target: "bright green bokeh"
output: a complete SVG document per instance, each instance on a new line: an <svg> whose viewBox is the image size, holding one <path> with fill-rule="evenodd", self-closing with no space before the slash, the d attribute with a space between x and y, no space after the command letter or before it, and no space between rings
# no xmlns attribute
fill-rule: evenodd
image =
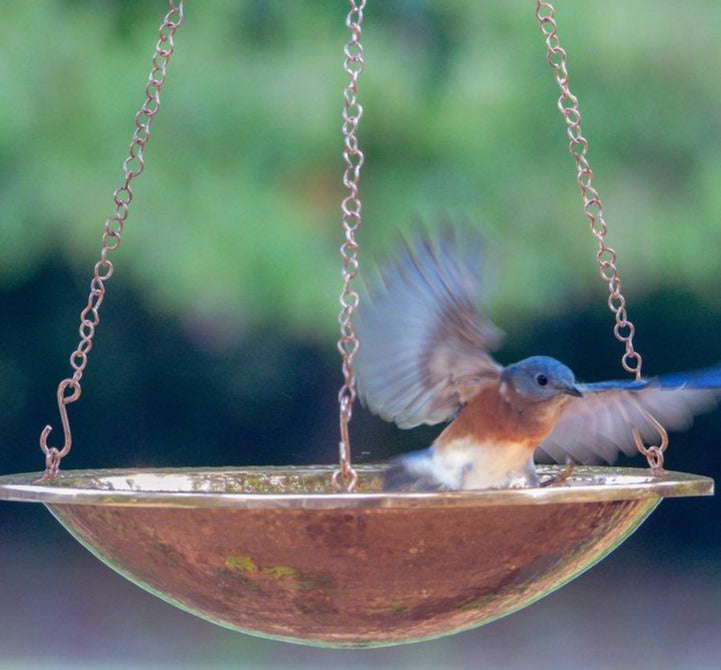
<svg viewBox="0 0 721 670"><path fill-rule="evenodd" d="M138 288L150 306L233 333L273 322L296 336L325 340L334 331L339 287L341 104L345 3L336 2L239 2L216 0L189 4L146 159L146 173L139 179L114 279ZM586 228L560 116L555 107L557 93L530 3L408 1L370 3L364 25L367 67L359 85L365 112L359 136L368 156L363 174L362 263L376 256L418 216L430 221L440 215L469 220L486 231L496 279L490 307L506 325L556 307L566 298L603 301L606 296L593 265L594 242ZM702 298L715 299L721 267L721 84L720 4L708 1L677 4L641 0L631 3L560 3L560 35L568 50L572 88L579 97L598 185L630 299L662 283L690 290ZM44 259L57 254L89 275L132 129L164 3L36 1L5 6L0 38L0 285L19 283Z"/></svg>

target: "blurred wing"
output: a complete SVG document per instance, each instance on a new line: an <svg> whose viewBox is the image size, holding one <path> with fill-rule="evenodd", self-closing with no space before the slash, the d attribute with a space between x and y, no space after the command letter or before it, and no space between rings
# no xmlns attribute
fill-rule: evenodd
<svg viewBox="0 0 721 670"><path fill-rule="evenodd" d="M355 366L360 397L370 410L402 428L410 428L422 424L433 424L449 419L476 394L483 384L498 380L501 368L488 354L488 350L496 348L504 338L502 332L481 314L476 306L480 285L481 243L479 235L462 243L450 229L435 240L419 235L401 249L394 263L389 263L368 286L368 299L361 303L358 311L357 328L360 343Z"/></svg>
<svg viewBox="0 0 721 670"><path fill-rule="evenodd" d="M578 463L614 462L620 451L632 456L637 451L630 428L636 427L646 443L658 443L657 431L645 416L644 411L650 413L669 431L684 430L691 425L694 415L712 409L721 395L721 367L695 372L669 375L642 382L607 382L579 386L585 397L571 399L564 407L554 428L544 442L539 445L539 450L558 462L563 462L569 456Z"/></svg>

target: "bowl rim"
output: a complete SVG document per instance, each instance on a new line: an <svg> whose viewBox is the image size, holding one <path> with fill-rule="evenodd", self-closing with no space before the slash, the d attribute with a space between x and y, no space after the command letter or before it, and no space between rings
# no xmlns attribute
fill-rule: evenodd
<svg viewBox="0 0 721 670"><path fill-rule="evenodd" d="M262 509L382 509L424 507L464 507L580 503L714 495L714 481L708 477L673 471L654 476L649 469L602 466L578 466L565 484L523 489L493 489L466 491L360 492L301 493L297 492L227 492L219 489L191 490L192 482L221 481L223 477L262 477L279 487L283 477L331 476L335 466L310 465L306 466L276 466L168 468L129 468L62 471L55 481L40 482L41 473L24 473L0 476L0 500L42 503L48 505L83 505L149 507ZM359 465L356 469L361 479L380 474L384 465ZM539 475L551 476L563 470L563 466L538 466Z"/></svg>

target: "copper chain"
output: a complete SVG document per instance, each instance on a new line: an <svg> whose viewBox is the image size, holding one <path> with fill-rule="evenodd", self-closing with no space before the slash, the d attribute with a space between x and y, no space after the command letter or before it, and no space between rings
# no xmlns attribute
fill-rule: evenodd
<svg viewBox="0 0 721 670"><path fill-rule="evenodd" d="M113 276L114 266L109 258L110 252L118 248L130 205L133 198L132 183L144 170L144 150L149 140L152 122L159 109L160 103L159 95L167 75L167 67L174 50L174 34L183 22L185 0L170 0L170 7L161 24L152 62L152 66L145 89L145 100L135 117L135 128L129 148L129 154L123 163L124 178L120 187L113 193L114 213L104 224L100 260L95 264L87 303L80 315L80 342L69 358L74 371L71 377L61 381L57 390L57 401L64 433L64 445L60 449L48 446L47 439L52 429L48 424L40 435L40 446L45 456L46 467L45 478L52 478L57 475L62 458L70 452L72 441L66 406L78 400L81 394L81 380L87 364L95 333L100 320L99 311L105 296L105 283Z"/></svg>
<svg viewBox="0 0 721 670"><path fill-rule="evenodd" d="M607 230L602 201L593 183L593 174L587 156L589 145L581 130L581 117L577 97L570 91L566 51L560 46L555 19L555 10L551 3L537 0L536 5L536 16L547 47L546 60L554 72L556 81L561 91L557 106L566 124L569 141L568 149L575 162L577 173L577 182L581 191L584 212L590 224L591 231L598 243L597 260L601 278L607 283L609 291L608 306L615 318L614 335L626 348L621 360L623 368L638 380L642 379L642 356L634 349L633 340L636 328L628 318L626 301L622 293L622 283L616 264L616 251L604 243ZM656 419L648 415L647 417L659 433L662 443L658 446L644 446L637 429L633 429L634 439L639 450L646 458L653 471L660 471L663 466L665 450L668 444L667 432Z"/></svg>
<svg viewBox="0 0 721 670"><path fill-rule="evenodd" d="M353 491L358 476L352 467L348 425L351 419L356 393L353 360L359 345L352 319L359 300L358 294L352 289L351 282L357 277L359 268L358 253L359 248L354 236L361 223L361 201L359 195L360 172L364 162L364 155L360 148L356 134L363 109L358 100L358 80L364 68L364 54L360 40L365 0L350 0L350 8L345 22L351 33L351 37L344 47L344 69L350 80L344 91L344 102L342 131L344 138L343 158L345 165L343 183L348 192L341 204L344 239L341 247L343 287L340 296L341 310L339 314L340 336L337 346L342 358L342 369L344 382L338 394L339 404L340 433L339 452L340 468L333 474L333 484L338 490Z"/></svg>

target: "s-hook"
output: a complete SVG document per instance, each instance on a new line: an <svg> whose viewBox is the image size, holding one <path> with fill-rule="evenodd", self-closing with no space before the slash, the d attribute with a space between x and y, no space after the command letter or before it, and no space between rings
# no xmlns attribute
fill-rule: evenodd
<svg viewBox="0 0 721 670"><path fill-rule="evenodd" d="M58 386L56 397L64 434L64 443L62 448L48 447L47 440L52 429L52 425L46 425L39 438L39 444L46 458L46 469L43 479L52 479L58 474L60 462L70 451L72 444L72 438L66 406L79 399L81 392L80 383L70 378L62 381ZM72 392L66 396L66 389L72 388Z"/></svg>

